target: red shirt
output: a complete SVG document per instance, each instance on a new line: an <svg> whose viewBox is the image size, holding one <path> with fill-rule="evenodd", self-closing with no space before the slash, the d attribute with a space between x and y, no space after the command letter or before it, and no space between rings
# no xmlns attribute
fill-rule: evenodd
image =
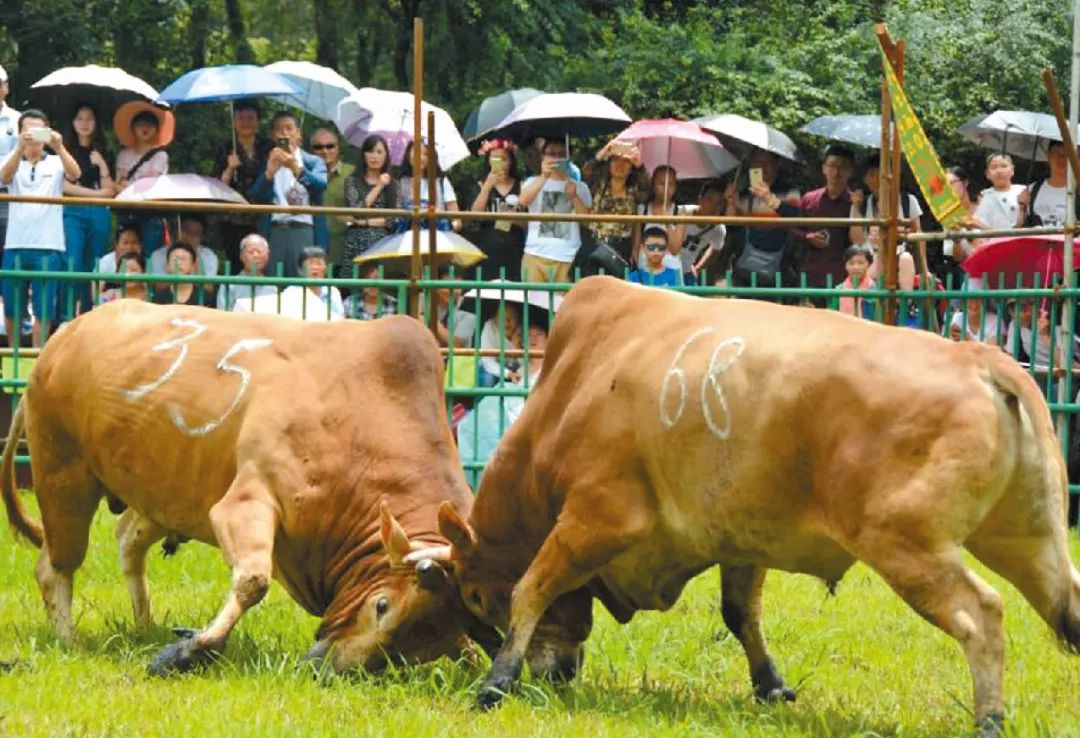
<svg viewBox="0 0 1080 738"><path fill-rule="evenodd" d="M833 276L833 285L839 285L846 277L843 260L843 255L850 243L849 226L828 227L829 243L825 248L818 248L808 243L800 270L806 273L808 286L820 287L826 286L828 274ZM800 206L803 217L849 218L851 205L850 191L845 189L838 198L828 197L827 189L823 187L806 193L801 199ZM805 238L806 233L821 230L815 227L799 233Z"/></svg>

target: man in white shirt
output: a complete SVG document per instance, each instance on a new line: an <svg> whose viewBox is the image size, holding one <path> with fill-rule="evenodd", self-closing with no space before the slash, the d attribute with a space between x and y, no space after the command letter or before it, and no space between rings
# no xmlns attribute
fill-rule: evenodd
<svg viewBox="0 0 1080 738"><path fill-rule="evenodd" d="M1067 179L1068 159L1064 144L1056 141L1050 143L1047 156L1051 175L1046 179L1029 185L1029 196L1030 204L1027 225L1032 226L1064 226L1067 209Z"/></svg>
<svg viewBox="0 0 1080 738"><path fill-rule="evenodd" d="M205 222L201 217L189 214L181 218L179 240L188 243L196 250L198 273L205 275L217 275L219 266L219 259L212 249L201 244L205 229ZM168 274L165 249L158 249L151 256L149 264L149 274Z"/></svg>
<svg viewBox="0 0 1080 738"><path fill-rule="evenodd" d="M18 121L20 113L5 103L10 89L8 74L4 68L0 65L0 162L6 161L7 157L18 147ZM8 213L8 203L0 203L0 251L4 247ZM0 194L8 191L6 186L0 183Z"/></svg>
<svg viewBox="0 0 1080 738"><path fill-rule="evenodd" d="M61 134L50 129L46 115L38 110L31 109L24 112L18 120L19 144L0 166L0 182L8 187L11 194L44 197L62 196L64 179L77 180L81 172L78 164L66 149ZM65 267L63 256L65 252L62 213L62 206L32 203L13 203L10 207L6 233L6 244L2 259L2 269L9 270L62 271ZM57 310L57 282L36 280L33 284L34 311L33 346L41 346L41 321L55 319ZM24 280L5 279L2 288L7 336L17 335L13 327L25 317L29 284ZM51 157L45 150L46 142L57 153Z"/></svg>
<svg viewBox="0 0 1080 738"><path fill-rule="evenodd" d="M274 299L269 296L276 296L278 288L272 285L243 285L236 283L226 283L219 287L217 295L217 308L229 311L237 310L237 303L241 300L245 303L240 309L250 312L258 312L255 306L257 298ZM239 257L243 265L243 275L255 277L265 276L265 269L270 257L269 244L263 236L257 233L252 233L241 239Z"/></svg>
<svg viewBox="0 0 1080 738"><path fill-rule="evenodd" d="M569 162L565 143L560 140L547 140L544 146L540 175L527 179L521 189L520 203L532 213L589 213L591 206L591 194L586 183L576 181L569 176ZM529 224L521 267L522 280L526 282L570 282L570 268L581 242L580 226L577 222L531 221Z"/></svg>

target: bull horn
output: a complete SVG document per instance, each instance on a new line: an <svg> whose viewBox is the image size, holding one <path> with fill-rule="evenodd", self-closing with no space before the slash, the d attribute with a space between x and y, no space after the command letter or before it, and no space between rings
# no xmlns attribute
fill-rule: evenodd
<svg viewBox="0 0 1080 738"><path fill-rule="evenodd" d="M430 558L426 558L419 561L416 565L415 569L421 586L425 589L433 591L440 589L446 582L446 572Z"/></svg>
<svg viewBox="0 0 1080 738"><path fill-rule="evenodd" d="M402 561L405 564L415 564L427 559L431 560L438 563L449 563L451 559L451 546L447 545L440 546L428 547L415 550L405 555Z"/></svg>

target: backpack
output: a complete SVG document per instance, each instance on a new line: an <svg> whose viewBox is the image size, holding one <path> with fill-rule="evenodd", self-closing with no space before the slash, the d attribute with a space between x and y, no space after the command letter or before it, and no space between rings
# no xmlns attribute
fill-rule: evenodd
<svg viewBox="0 0 1080 738"><path fill-rule="evenodd" d="M1046 181L1044 178L1029 186L1029 199L1025 226L1032 227L1043 225L1042 219L1034 212L1034 207L1040 190ZM1074 210L1079 221L1080 219L1080 195L1074 199Z"/></svg>

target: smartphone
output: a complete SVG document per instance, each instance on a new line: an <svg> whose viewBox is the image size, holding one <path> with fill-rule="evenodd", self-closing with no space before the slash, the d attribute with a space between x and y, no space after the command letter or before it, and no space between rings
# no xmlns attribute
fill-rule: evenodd
<svg viewBox="0 0 1080 738"><path fill-rule="evenodd" d="M30 132L32 139L36 141L46 143L50 141L52 137L52 131L48 128L32 128Z"/></svg>
<svg viewBox="0 0 1080 738"><path fill-rule="evenodd" d="M564 158L565 159L555 159L554 167L560 171L565 173L569 173L569 160Z"/></svg>
<svg viewBox="0 0 1080 738"><path fill-rule="evenodd" d="M290 142L288 138L283 137L276 139L276 146L279 148L287 151L291 149Z"/></svg>
<svg viewBox="0 0 1080 738"><path fill-rule="evenodd" d="M751 188L755 187L763 183L763 169L754 167L749 169L749 183Z"/></svg>

